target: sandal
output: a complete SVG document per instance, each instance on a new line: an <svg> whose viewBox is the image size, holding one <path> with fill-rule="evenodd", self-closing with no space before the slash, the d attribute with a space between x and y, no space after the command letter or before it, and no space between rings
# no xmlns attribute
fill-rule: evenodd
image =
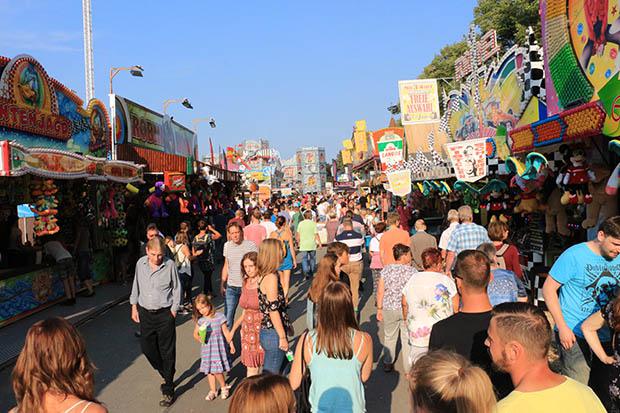
<svg viewBox="0 0 620 413"><path fill-rule="evenodd" d="M211 401L217 398L217 391L210 391L206 397L205 396L205 400L210 401Z"/></svg>
<svg viewBox="0 0 620 413"><path fill-rule="evenodd" d="M228 398L229 396L230 388L232 388L228 385L221 388L221 399L224 400Z"/></svg>

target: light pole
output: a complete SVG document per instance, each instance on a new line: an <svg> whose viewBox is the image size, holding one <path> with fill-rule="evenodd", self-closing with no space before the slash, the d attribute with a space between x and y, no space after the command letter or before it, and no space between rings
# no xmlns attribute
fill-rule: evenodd
<svg viewBox="0 0 620 413"><path fill-rule="evenodd" d="M110 117L111 123L111 160L117 160L116 141L116 136L115 132L116 122L115 123L116 117L116 101L115 96L113 90L113 79L116 75L122 71L129 71L132 76L137 77L143 77L143 68L138 65L127 67L118 67L120 68L113 67L110 69L109 80L110 87L109 94Z"/></svg>
<svg viewBox="0 0 620 413"><path fill-rule="evenodd" d="M197 154L198 125L202 122L208 122L211 128L215 128L216 126L215 119L211 117L212 118L208 118L204 117L206 118L196 118L192 120L194 135L196 141L195 144L195 156L197 159L198 153ZM213 159L212 144L210 141L210 145L211 159L213 163Z"/></svg>
<svg viewBox="0 0 620 413"><path fill-rule="evenodd" d="M93 57L92 34L92 25L91 2L90 0L82 0L83 12L83 32L84 50L85 72L85 83L86 101L87 103L94 98L94 68Z"/></svg>
<svg viewBox="0 0 620 413"><path fill-rule="evenodd" d="M163 106L163 113L167 115L167 110L168 106L174 103L181 103L185 108L189 109L193 109L193 107L190 102L188 98L181 98L177 99L169 99L164 101Z"/></svg>

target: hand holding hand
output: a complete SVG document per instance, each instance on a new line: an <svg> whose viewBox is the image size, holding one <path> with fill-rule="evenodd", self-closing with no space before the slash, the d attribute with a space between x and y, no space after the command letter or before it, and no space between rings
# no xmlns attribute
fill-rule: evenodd
<svg viewBox="0 0 620 413"><path fill-rule="evenodd" d="M236 352L236 350L233 342L231 340L229 343L230 354L235 354Z"/></svg>

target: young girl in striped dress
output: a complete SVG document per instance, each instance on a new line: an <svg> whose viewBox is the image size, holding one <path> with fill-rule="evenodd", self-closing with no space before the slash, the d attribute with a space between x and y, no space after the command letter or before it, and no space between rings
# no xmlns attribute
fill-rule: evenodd
<svg viewBox="0 0 620 413"><path fill-rule="evenodd" d="M227 342L230 347L230 353L234 355L235 351L231 334L226 324L226 319L223 314L215 311L215 308L206 294L199 294L194 301L193 314L195 325L193 336L201 345L201 359L200 372L207 375L210 390L205 399L209 401L213 400L218 396L217 382L219 382L221 393L221 398L225 399L229 397L230 386L226 385L225 373L231 370L227 355L225 344Z"/></svg>

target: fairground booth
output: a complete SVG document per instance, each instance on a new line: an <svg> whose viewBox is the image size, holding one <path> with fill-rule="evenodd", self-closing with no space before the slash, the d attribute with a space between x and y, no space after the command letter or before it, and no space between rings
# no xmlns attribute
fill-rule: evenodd
<svg viewBox="0 0 620 413"><path fill-rule="evenodd" d="M131 162L106 160L110 142L110 128L107 108L95 98L86 104L71 90L49 76L39 62L25 54L11 59L0 56L0 326L54 303L65 296L62 280L64 272L76 270L56 266L54 261L44 255L42 245L52 239L62 242L68 251L73 251L76 230L80 225L87 226L91 235L92 261L92 276L95 282L107 281L113 273L110 256L112 245L127 245L127 235L124 228L124 196L126 185L142 183L142 166Z"/></svg>

